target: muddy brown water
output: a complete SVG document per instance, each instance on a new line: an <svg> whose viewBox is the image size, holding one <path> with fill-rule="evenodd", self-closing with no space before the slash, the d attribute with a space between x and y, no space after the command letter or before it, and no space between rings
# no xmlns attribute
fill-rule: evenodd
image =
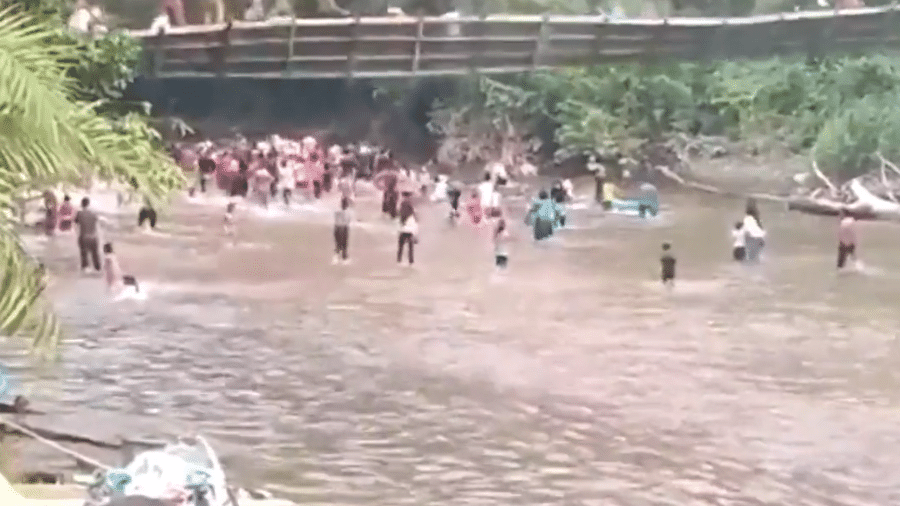
<svg viewBox="0 0 900 506"><path fill-rule="evenodd" d="M689 195L668 195L661 218L648 222L600 214L594 209L569 211L574 226L546 244L535 245L517 218L509 273L493 277L491 251L484 232L446 226L443 207L425 210L416 270L394 264L395 228L376 217L374 200L361 202L359 214L364 221L351 232L351 266L330 266L330 210L302 213L302 218L241 218L241 240L257 246L226 248L219 237L220 209L180 203L162 222L162 238L115 231L123 264L151 287L148 301L107 302L96 278L73 279L57 285L54 299L70 330L59 365L36 368L16 343L3 343L2 358L25 381L37 405L51 413L38 423L97 436L117 434L166 435L197 431L211 438L234 481L308 503L349 504L846 505L889 504L900 500L900 347L897 343L900 235L895 225L861 223L862 274L835 274L835 220L789 213L776 206L761 207L770 240L763 264L755 269L731 264L729 228L740 216L742 202ZM670 240L678 258L678 284L670 294L657 281L659 247ZM59 237L53 256L56 268L75 262L69 239Z"/></svg>

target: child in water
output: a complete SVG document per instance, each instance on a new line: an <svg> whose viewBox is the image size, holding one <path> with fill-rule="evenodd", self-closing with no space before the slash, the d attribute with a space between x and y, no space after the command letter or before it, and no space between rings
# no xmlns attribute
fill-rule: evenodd
<svg viewBox="0 0 900 506"><path fill-rule="evenodd" d="M671 247L670 243L664 243L662 246L662 255L660 259L661 265L661 280L664 286L670 288L674 286L675 272L676 260L671 251Z"/></svg>
<svg viewBox="0 0 900 506"><path fill-rule="evenodd" d="M456 223L460 216L459 209L460 200L462 195L462 191L456 183L448 185L447 196L450 206L450 212L449 217L452 224Z"/></svg>
<svg viewBox="0 0 900 506"><path fill-rule="evenodd" d="M236 208L236 204L232 202L227 204L225 213L223 219L223 229L225 236L229 238L234 245L236 233L234 217L234 212Z"/></svg>
<svg viewBox="0 0 900 506"><path fill-rule="evenodd" d="M113 247L111 243L105 243L103 247L104 259L104 271L108 290L117 294L121 292L126 287L130 286L134 288L135 294L140 292L138 284L134 276L128 275L123 275L116 256L113 251Z"/></svg>
<svg viewBox="0 0 900 506"><path fill-rule="evenodd" d="M336 264L340 262L349 263L348 256L349 228L350 224L353 220L352 212L350 209L351 199L345 196L341 198L340 206L340 210L335 212L334 230L335 250L335 255L332 263Z"/></svg>
<svg viewBox="0 0 900 506"><path fill-rule="evenodd" d="M483 216L483 209L481 201L480 193L477 189L472 192L466 206L466 210L472 222L476 226L480 224Z"/></svg>
<svg viewBox="0 0 900 506"><path fill-rule="evenodd" d="M505 270L508 264L508 254L509 256L508 245L510 240L510 236L505 219L501 216L497 220L493 235L495 258L495 265L498 270Z"/></svg>
<svg viewBox="0 0 900 506"><path fill-rule="evenodd" d="M742 220L735 223L731 233L732 239L732 245L733 261L742 262L746 259L746 235L744 230Z"/></svg>

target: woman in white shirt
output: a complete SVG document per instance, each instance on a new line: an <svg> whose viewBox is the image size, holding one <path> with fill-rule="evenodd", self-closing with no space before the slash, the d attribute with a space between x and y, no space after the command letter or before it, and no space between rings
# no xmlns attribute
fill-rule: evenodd
<svg viewBox="0 0 900 506"><path fill-rule="evenodd" d="M414 246L417 241L418 231L418 226L417 217L413 206L409 194L404 194L404 198L399 207L399 220L400 224L398 241L397 262L402 264L402 259L404 247L408 248L407 255L409 265L412 266L414 262Z"/></svg>
<svg viewBox="0 0 900 506"><path fill-rule="evenodd" d="M293 190L296 186L296 182L295 178L294 169L286 158L281 158L278 162L278 187L282 196L285 205L289 206Z"/></svg>
<svg viewBox="0 0 900 506"><path fill-rule="evenodd" d="M478 185L477 189L478 191L481 208L483 212L483 218L488 218L491 214L491 205L495 188L491 175L492 174L485 174L483 182Z"/></svg>
<svg viewBox="0 0 900 506"><path fill-rule="evenodd" d="M743 218L742 228L744 232L746 253L747 261L751 263L759 263L760 255L764 245L764 239L766 234L759 223L758 212L755 205L748 203L744 219Z"/></svg>

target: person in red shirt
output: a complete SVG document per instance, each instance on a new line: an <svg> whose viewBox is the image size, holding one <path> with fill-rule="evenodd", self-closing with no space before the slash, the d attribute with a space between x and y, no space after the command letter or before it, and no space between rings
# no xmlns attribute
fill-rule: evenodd
<svg viewBox="0 0 900 506"><path fill-rule="evenodd" d="M474 225L480 225L484 212L484 210L482 206L480 193L476 188L472 193L466 204L466 211Z"/></svg>
<svg viewBox="0 0 900 506"><path fill-rule="evenodd" d="M59 231L66 232L71 230L75 214L75 209L71 202L71 199L69 195L64 195L63 203L59 207L58 213L59 223Z"/></svg>
<svg viewBox="0 0 900 506"><path fill-rule="evenodd" d="M397 217L399 196L399 174L390 159L383 158L379 160L377 167L378 171L373 181L374 184L382 188L382 213L393 219Z"/></svg>

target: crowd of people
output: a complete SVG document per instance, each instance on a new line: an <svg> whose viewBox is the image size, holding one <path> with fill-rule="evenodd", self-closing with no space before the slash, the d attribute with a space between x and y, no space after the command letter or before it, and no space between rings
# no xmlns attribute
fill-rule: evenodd
<svg viewBox="0 0 900 506"><path fill-rule="evenodd" d="M207 141L193 145L172 146L173 157L194 179L188 190L191 196L217 191L230 197L223 215L223 236L233 245L237 242L236 210L241 202L266 208L277 202L288 208L297 202L316 202L333 193L335 203L333 227L335 264L350 262L351 230L356 219L354 210L359 182L365 180L381 194L381 213L385 219L395 220L397 228L396 262L413 266L420 223L417 205L447 205L448 221L452 226L464 222L491 230L496 268L503 270L508 266L511 240L510 208L505 205L502 191L511 181L507 166L498 162L488 164L479 183L469 186L438 172L433 162L413 170L387 150L365 145L332 145L326 148L312 136L297 140L271 136L253 143L243 138L217 143ZM42 224L47 235L75 232L82 270L103 272L110 290L139 289L137 279L122 272L111 243L101 244L98 231L102 218L90 207L90 198L83 198L77 211L68 194L58 203L54 192L47 191L44 196L46 217ZM526 208L524 221L530 228L535 241L544 241L567 224L567 203L573 199L573 186L570 180L556 180L549 190L541 189ZM759 262L766 238L756 203L750 199L743 219L736 223L732 232L734 261L754 264ZM848 259L856 257L856 226L852 215L840 213L837 268L844 268ZM595 170L597 200L605 210L617 196L618 188ZM665 243L661 259L661 281L669 287L674 283L676 261L671 244ZM138 226L156 227L157 213L146 200L138 212ZM656 201L653 187L652 198L640 202Z"/></svg>
<svg viewBox="0 0 900 506"><path fill-rule="evenodd" d="M507 265L509 240L508 211L503 204L501 189L510 183L509 171L503 163L494 162L487 165L481 182L470 187L438 172L436 164L431 162L415 169L398 159L388 150L366 145L332 145L328 148L310 135L297 141L275 135L253 143L242 137L216 143L208 141L193 145L173 146L173 155L177 162L188 171L195 171L196 181L188 190L191 196L217 189L233 199L242 199L267 209L277 197L287 208L296 202L316 202L336 190L339 204L334 219L335 263L348 263L350 230L354 217L353 209L359 182L364 180L381 192L381 212L387 219L398 220L397 263L414 264L420 223L415 206L423 201L448 204L448 221L455 225L465 217L472 225L492 227L498 267ZM526 216L526 222L533 226L535 239L545 239L566 222L564 203L572 197L572 183L566 180L556 182L550 191L541 191ZM223 220L225 235L233 238L235 234L235 200L228 204Z"/></svg>

